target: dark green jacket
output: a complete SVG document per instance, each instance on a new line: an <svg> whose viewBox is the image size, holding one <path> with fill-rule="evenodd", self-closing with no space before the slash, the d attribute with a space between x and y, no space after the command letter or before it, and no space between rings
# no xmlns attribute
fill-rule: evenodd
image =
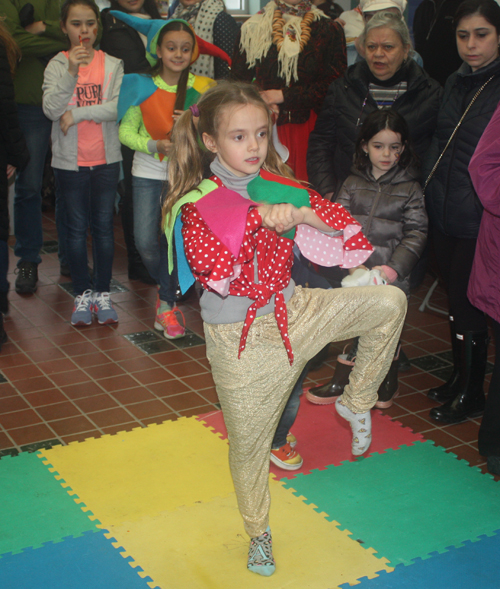
<svg viewBox="0 0 500 589"><path fill-rule="evenodd" d="M0 0L0 16L6 16L4 23L18 44L22 52L22 58L19 64L14 81L16 103L42 106L42 86L44 69L50 58L57 53L68 48L68 42L60 27L60 0L29 0L34 7L34 21L44 21L46 25L46 31L40 35L35 35L27 32L21 27L18 14L28 0L4 0Z"/></svg>

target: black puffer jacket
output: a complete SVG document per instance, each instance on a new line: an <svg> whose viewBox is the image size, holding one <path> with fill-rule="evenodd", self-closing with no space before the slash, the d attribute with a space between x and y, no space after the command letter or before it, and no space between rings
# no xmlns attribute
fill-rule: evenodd
<svg viewBox="0 0 500 589"><path fill-rule="evenodd" d="M18 114L14 96L14 87L7 55L6 49L2 41L0 41L0 240L7 240L9 235L8 190L8 182L6 172L8 163L20 170L29 162L29 154L24 137L19 126Z"/></svg>
<svg viewBox="0 0 500 589"><path fill-rule="evenodd" d="M151 67L146 57L144 44L138 32L134 29L109 13L110 9L106 9L101 12L101 17L103 28L102 38L100 44L100 49L113 56L123 61L125 74L146 72Z"/></svg>
<svg viewBox="0 0 500 589"><path fill-rule="evenodd" d="M427 239L427 231L428 225L421 185L417 181L418 171L395 166L376 181L371 171L352 168L351 174L344 183L336 201L345 207L362 226L363 231L375 249L365 265L370 268L380 265L387 265L398 273L398 278L393 284L409 295L409 275L423 252Z"/></svg>
<svg viewBox="0 0 500 589"><path fill-rule="evenodd" d="M425 192L427 209L431 223L441 232L447 235L464 238L477 238L482 214L482 206L471 181L468 171L468 165L478 143L500 100L500 58L491 64L473 73L468 65L464 63L459 70L448 78L445 88L443 103L439 112L437 128L424 167L424 178L427 178L439 156L468 105L478 90L490 77L494 76L476 100L459 128L455 137L445 153Z"/></svg>
<svg viewBox="0 0 500 589"><path fill-rule="evenodd" d="M349 67L342 78L334 81L330 86L314 130L310 135L307 159L309 180L320 194L338 193L351 168L359 128L357 124L359 118L361 124L369 114L377 109L377 105L369 93L369 68L364 60ZM436 81L431 79L411 58L405 67L407 71L408 90L395 100L393 108L404 116L409 127L416 153L422 159L430 144L435 127L442 93L442 89Z"/></svg>

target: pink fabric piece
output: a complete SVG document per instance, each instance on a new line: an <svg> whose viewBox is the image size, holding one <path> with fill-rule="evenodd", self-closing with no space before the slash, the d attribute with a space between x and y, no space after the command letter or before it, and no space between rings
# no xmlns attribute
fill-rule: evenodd
<svg viewBox="0 0 500 589"><path fill-rule="evenodd" d="M397 272L392 268L386 265L381 265L382 268L387 277L389 283L393 283L397 278Z"/></svg>
<svg viewBox="0 0 500 589"><path fill-rule="evenodd" d="M223 297L227 297L229 293L230 283L238 278L241 272L241 264L237 264L232 268L234 268L234 272L232 276L216 281L212 280L208 280L207 284L214 290Z"/></svg>
<svg viewBox="0 0 500 589"><path fill-rule="evenodd" d="M204 197L196 203L196 208L209 228L219 240L229 251L236 258L238 257L243 238L245 231L247 214L250 207L256 206L254 202L246 199L234 191L230 190L225 187L219 187Z"/></svg>
<svg viewBox="0 0 500 589"><path fill-rule="evenodd" d="M325 267L339 266L343 268L350 268L362 264L371 255L372 250L365 251L361 250L352 251L344 250L344 243L360 232L360 225L347 225L344 230L342 235L338 236L330 236L308 225L302 224L297 226L295 241L301 252L306 258L312 262Z"/></svg>

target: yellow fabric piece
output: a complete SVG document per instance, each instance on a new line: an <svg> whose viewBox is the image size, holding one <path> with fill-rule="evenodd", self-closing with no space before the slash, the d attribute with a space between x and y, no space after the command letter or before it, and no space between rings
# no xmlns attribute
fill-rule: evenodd
<svg viewBox="0 0 500 589"><path fill-rule="evenodd" d="M175 509L180 506L209 501L217 496L226 496L234 491L228 467L228 445L192 417L181 419L100 438L41 451L40 457L46 459L72 491L98 519L105 528Z"/></svg>
<svg viewBox="0 0 500 589"><path fill-rule="evenodd" d="M243 530L234 494L227 497L218 497L209 502L186 506L132 523L127 523L114 527L109 534L126 552L122 556L131 556L152 580L151 587L159 586L163 589L284 589L331 589L343 583L354 583L363 576L374 577L379 570L392 571L386 558L375 558L373 549L366 549L350 538L348 531L342 531L315 511L313 505L307 505L271 478L270 484L273 507L271 526L276 572L271 578L261 577L246 570L249 541Z"/></svg>

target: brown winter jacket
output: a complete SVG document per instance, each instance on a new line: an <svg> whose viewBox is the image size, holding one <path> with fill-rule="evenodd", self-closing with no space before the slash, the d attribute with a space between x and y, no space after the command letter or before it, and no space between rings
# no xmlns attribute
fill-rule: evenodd
<svg viewBox="0 0 500 589"><path fill-rule="evenodd" d="M398 277L393 284L409 295L409 275L423 252L427 238L428 223L421 186L417 181L418 172L396 166L375 181L371 171L361 171L353 167L350 176L346 179L336 200L347 209L362 226L363 232L374 246L375 250L365 264L369 268L380 265L386 265L397 271Z"/></svg>

